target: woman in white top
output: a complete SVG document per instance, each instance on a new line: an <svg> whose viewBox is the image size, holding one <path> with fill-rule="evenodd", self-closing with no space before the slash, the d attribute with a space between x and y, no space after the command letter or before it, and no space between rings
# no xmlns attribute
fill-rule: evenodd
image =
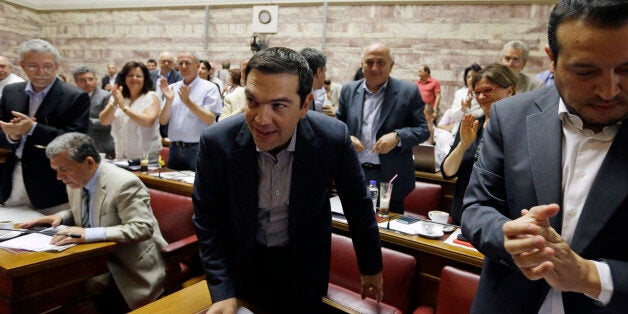
<svg viewBox="0 0 628 314"><path fill-rule="evenodd" d="M112 125L111 134L114 140L116 159L120 160L129 159L139 159L148 154L149 160L157 160L162 147L159 129L159 122L157 118L160 110L160 102L154 91L148 68L142 62L132 61L126 64L117 76L115 84L111 91L112 95L108 104L98 116L102 125Z"/></svg>
<svg viewBox="0 0 628 314"><path fill-rule="evenodd" d="M445 113L443 118L439 122L439 128L445 129L451 132L455 137L462 119L466 113L471 113L477 118L482 117L484 114L480 105L471 95L470 86L473 75L481 70L480 64L475 63L470 66L465 68L463 79L465 86L457 90L454 97L451 108Z"/></svg>

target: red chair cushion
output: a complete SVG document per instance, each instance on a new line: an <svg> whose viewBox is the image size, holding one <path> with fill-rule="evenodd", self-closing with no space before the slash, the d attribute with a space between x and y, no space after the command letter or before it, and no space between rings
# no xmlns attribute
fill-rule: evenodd
<svg viewBox="0 0 628 314"><path fill-rule="evenodd" d="M153 189L149 189L151 207L154 215L157 220L163 236L167 243L171 243L195 234L195 229L192 222L192 216L194 212L194 208L192 202L191 197Z"/></svg>
<svg viewBox="0 0 628 314"><path fill-rule="evenodd" d="M419 215L427 216L427 213L432 210L439 210L441 201L442 186L438 184L416 181L414 190L409 194L408 194L404 200L404 211L412 213Z"/></svg>
<svg viewBox="0 0 628 314"><path fill-rule="evenodd" d="M362 300L360 294L355 293L355 292L330 283L328 287L328 293L326 298L331 301L335 307L340 308L351 313L361 313L400 314L404 313L401 310L382 302L378 303L376 300L369 298Z"/></svg>

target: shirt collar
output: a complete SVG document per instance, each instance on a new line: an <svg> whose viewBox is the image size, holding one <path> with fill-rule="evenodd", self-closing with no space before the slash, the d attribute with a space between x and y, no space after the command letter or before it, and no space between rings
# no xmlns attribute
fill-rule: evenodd
<svg viewBox="0 0 628 314"><path fill-rule="evenodd" d="M100 173L102 166L102 160L98 165L98 167L92 177L85 186L84 188L88 190L91 193L93 193L97 184Z"/></svg>
<svg viewBox="0 0 628 314"><path fill-rule="evenodd" d="M574 114L570 113L561 97L559 100L558 113L559 117L563 124L568 124L572 125L581 131L583 131L584 127L582 119L578 116ZM603 128L602 133L607 134L614 134L618 131L621 126L623 120L621 120L616 123L612 125L608 125Z"/></svg>
<svg viewBox="0 0 628 314"><path fill-rule="evenodd" d="M362 83L362 87L368 95L372 95L376 96L381 94L385 92L389 80L386 81L380 88L377 92L378 93L372 93L368 88L366 84L366 79L364 79Z"/></svg>
<svg viewBox="0 0 628 314"><path fill-rule="evenodd" d="M35 92L32 85L31 81L29 80L25 88L25 92L30 96L42 93L44 97L49 91L57 79L55 78L52 83L45 87L42 91L38 92Z"/></svg>

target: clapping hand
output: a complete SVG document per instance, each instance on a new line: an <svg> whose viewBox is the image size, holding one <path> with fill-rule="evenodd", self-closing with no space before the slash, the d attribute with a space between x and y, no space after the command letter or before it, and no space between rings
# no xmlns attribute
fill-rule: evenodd
<svg viewBox="0 0 628 314"><path fill-rule="evenodd" d="M479 124L479 123L472 114L465 114L461 122L460 129L460 142L464 147L468 148L471 144L471 143L475 141Z"/></svg>

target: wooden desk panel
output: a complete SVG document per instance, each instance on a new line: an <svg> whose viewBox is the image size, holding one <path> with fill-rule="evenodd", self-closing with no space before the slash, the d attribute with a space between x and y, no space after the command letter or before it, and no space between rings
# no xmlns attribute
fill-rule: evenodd
<svg viewBox="0 0 628 314"><path fill-rule="evenodd" d="M206 281L204 280L171 294L156 301L130 312L134 314L174 313L187 314L203 312L211 305L211 300Z"/></svg>
<svg viewBox="0 0 628 314"><path fill-rule="evenodd" d="M28 252L14 253L4 250L0 250L0 313L37 313L59 308L65 303L77 296L80 292L84 281L96 275L107 272L107 255L115 249L115 242L101 242L99 243L81 244L58 253L40 252Z"/></svg>
<svg viewBox="0 0 628 314"><path fill-rule="evenodd" d="M181 181L170 180L162 178L157 177L149 174L144 174L138 171L134 172L143 183L149 188L165 191L186 196L191 196L193 191L193 184L188 183ZM170 170L162 170L165 171L172 171Z"/></svg>

